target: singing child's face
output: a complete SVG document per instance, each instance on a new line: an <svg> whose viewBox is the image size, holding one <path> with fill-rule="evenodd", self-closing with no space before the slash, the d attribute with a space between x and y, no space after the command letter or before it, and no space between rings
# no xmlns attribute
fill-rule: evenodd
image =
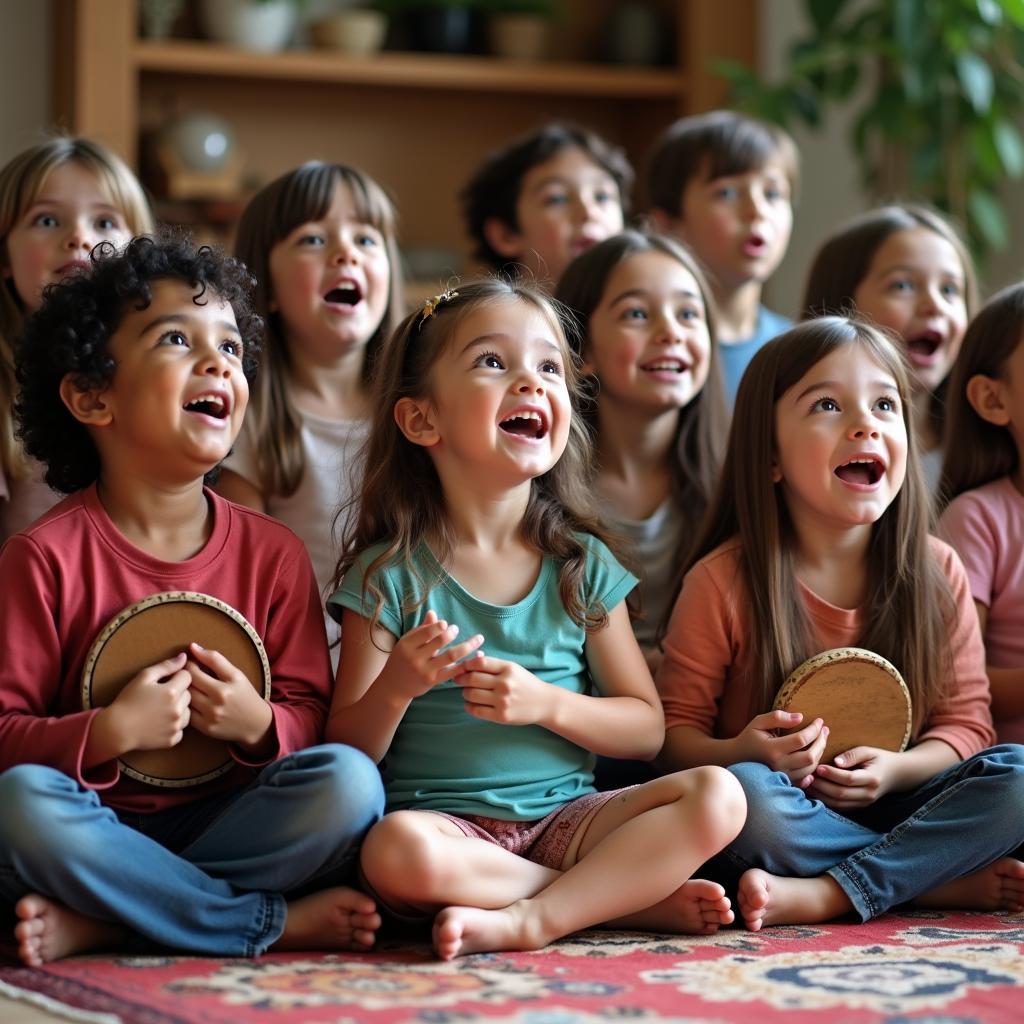
<svg viewBox="0 0 1024 1024"><path fill-rule="evenodd" d="M198 480L227 456L240 428L248 399L248 386L242 367L242 341L232 307L210 291L200 305L193 301L197 288L176 279L153 281L151 303L143 310L129 309L107 346L115 365L112 381L99 397L105 409L94 437L106 467L109 456L148 479L156 472L175 484Z"/></svg>
<svg viewBox="0 0 1024 1024"><path fill-rule="evenodd" d="M893 233L879 246L853 296L857 309L878 324L891 330L902 340L917 387L933 391L947 376L960 349L968 320L965 295L965 276L960 257L951 243L928 228L921 226Z"/></svg>
<svg viewBox="0 0 1024 1024"><path fill-rule="evenodd" d="M104 186L92 171L77 162L69 161L56 167L48 174L35 198L14 224L6 239L6 261L3 271L4 277L11 279L18 296L27 310L34 311L41 305L43 287L60 281L72 272L88 267L92 248L107 240L120 247L130 239L131 233L123 214L114 205Z"/></svg>
<svg viewBox="0 0 1024 1024"><path fill-rule="evenodd" d="M516 205L516 230L503 225L496 228L502 235L499 251L507 258L524 264L539 282L557 282L572 259L606 238L622 230L623 224L622 200L616 180L580 148L569 146L547 160L533 167L524 175Z"/></svg>
<svg viewBox="0 0 1024 1024"><path fill-rule="evenodd" d="M301 352L316 363L335 360L363 348L380 326L388 307L390 287L390 267L386 240L383 233L361 216L349 186L339 182L329 208L321 219L300 225L273 246L270 253L271 311L279 314L290 351L297 355Z"/></svg>
<svg viewBox="0 0 1024 1024"><path fill-rule="evenodd" d="M629 255L609 274L600 302L589 319L584 371L595 374L600 384L599 401L650 413L675 412L696 397L707 380L711 354L711 344L704 301L697 280L680 262L666 253L655 250Z"/></svg>
<svg viewBox="0 0 1024 1024"><path fill-rule="evenodd" d="M483 303L464 316L431 369L428 405L435 430L429 450L444 480L457 475L471 485L492 484L500 488L514 486L540 476L553 467L565 450L570 428L571 406L566 377L567 355L563 339L541 310L519 298L505 298Z"/></svg>
<svg viewBox="0 0 1024 1024"><path fill-rule="evenodd" d="M716 178L693 178L683 190L680 218L669 225L694 251L718 287L730 292L752 281L765 282L779 265L788 248L793 220L790 183L782 163L770 161L761 168Z"/></svg>
<svg viewBox="0 0 1024 1024"><path fill-rule="evenodd" d="M773 479L783 490L787 508L800 537L809 531L832 532L868 527L879 519L895 498L905 478L908 433L895 377L862 345L853 342L828 354L782 395L775 407L775 432L776 448Z"/></svg>

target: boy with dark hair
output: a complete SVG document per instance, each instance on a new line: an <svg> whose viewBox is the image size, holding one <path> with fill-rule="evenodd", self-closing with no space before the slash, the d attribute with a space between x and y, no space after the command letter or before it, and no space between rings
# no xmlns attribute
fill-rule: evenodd
<svg viewBox="0 0 1024 1024"><path fill-rule="evenodd" d="M786 254L792 227L792 201L799 184L799 156L792 138L782 129L725 109L677 120L657 140L649 163L648 184L652 220L660 230L675 235L688 245L707 270L716 302L719 349L727 399L731 407L745 368L759 347L791 325L789 320L761 305L762 287Z"/></svg>
<svg viewBox="0 0 1024 1024"><path fill-rule="evenodd" d="M16 362L20 392L15 412L27 451L46 465L46 480L69 496L0 550L0 896L15 905L18 954L30 966L91 949L141 940L202 954L250 957L272 949L367 946L380 922L371 899L347 887L323 888L350 866L363 833L382 813L382 790L375 765L351 747L318 744L330 696L330 667L319 599L302 542L271 518L227 502L204 487L204 478L226 456L242 423L262 327L251 306L251 279L241 263L183 240L136 238L119 254L109 246L88 271L49 288L42 308L27 322ZM137 673L106 707L83 709L80 677L95 635L128 605L156 593L182 589L209 594L240 612L262 638L272 674L268 701L222 653L190 642L179 654ZM132 751L174 748L187 726L226 745L231 761L227 772L187 788L159 788L126 776L118 759ZM301 887L313 893L288 902L283 894Z"/></svg>
<svg viewBox="0 0 1024 1024"><path fill-rule="evenodd" d="M622 152L591 131L574 125L550 124L490 155L460 193L469 233L475 245L474 255L496 272L514 274L526 271L536 282L552 288L574 256L623 228L633 182L633 169Z"/></svg>

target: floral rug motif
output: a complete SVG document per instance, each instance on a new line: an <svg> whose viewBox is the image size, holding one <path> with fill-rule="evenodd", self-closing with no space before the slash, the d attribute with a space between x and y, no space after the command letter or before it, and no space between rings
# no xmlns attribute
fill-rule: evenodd
<svg viewBox="0 0 1024 1024"><path fill-rule="evenodd" d="M10 998L45 1000L81 1019L126 1024L639 1024L1006 1024L1024 1020L1024 915L919 912L886 915L870 923L772 928L757 934L731 928L711 937L683 937L621 932L582 932L540 952L473 955L452 963L437 963L427 947L389 944L364 955L275 954L252 960L162 956L132 957L78 957L36 970L0 965L0 993Z"/></svg>

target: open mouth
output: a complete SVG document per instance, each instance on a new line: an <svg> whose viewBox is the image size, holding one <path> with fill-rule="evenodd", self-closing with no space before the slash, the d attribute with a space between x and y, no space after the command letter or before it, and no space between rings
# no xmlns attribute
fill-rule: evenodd
<svg viewBox="0 0 1024 1024"><path fill-rule="evenodd" d="M62 278L74 273L81 272L89 269L91 265L89 261L83 260L73 260L59 267L55 273Z"/></svg>
<svg viewBox="0 0 1024 1024"><path fill-rule="evenodd" d="M205 394L192 399L183 406L187 412L202 414L218 420L224 420L229 415L229 405L225 396L214 394Z"/></svg>
<svg viewBox="0 0 1024 1024"><path fill-rule="evenodd" d="M672 358L664 359L664 358L640 365L640 369L644 372L651 373L671 373L680 375L686 372L690 369L690 365L679 359Z"/></svg>
<svg viewBox="0 0 1024 1024"><path fill-rule="evenodd" d="M929 362L933 360L942 344L942 337L936 332L925 332L906 341L907 352L910 359L915 362Z"/></svg>
<svg viewBox="0 0 1024 1024"><path fill-rule="evenodd" d="M362 290L353 282L345 282L331 289L325 294L324 299L327 303L332 304L350 306L355 306L362 300Z"/></svg>
<svg viewBox="0 0 1024 1024"><path fill-rule="evenodd" d="M532 411L519 411L499 422L499 429L511 435L532 439L541 439L546 436L548 429L545 419L540 412Z"/></svg>
<svg viewBox="0 0 1024 1024"><path fill-rule="evenodd" d="M845 482L861 486L870 486L876 484L881 478L885 469L880 461L869 457L856 457L834 469L835 475Z"/></svg>
<svg viewBox="0 0 1024 1024"><path fill-rule="evenodd" d="M766 245L766 239L762 236L758 234L750 234L744 242L744 251L748 254L758 254L762 252Z"/></svg>

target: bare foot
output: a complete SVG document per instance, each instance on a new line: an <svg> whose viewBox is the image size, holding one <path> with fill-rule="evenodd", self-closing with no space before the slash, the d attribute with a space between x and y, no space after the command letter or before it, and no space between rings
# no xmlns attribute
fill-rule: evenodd
<svg viewBox="0 0 1024 1024"><path fill-rule="evenodd" d="M806 924L823 922L850 912L852 908L847 897L836 881L827 875L811 878L793 878L772 875L761 869L748 869L740 879L737 896L738 908L747 929L753 931L775 924Z"/></svg>
<svg viewBox="0 0 1024 1024"><path fill-rule="evenodd" d="M433 946L439 958L446 960L476 952L533 950L541 948L550 940L540 936L538 928L532 926L523 906L529 901L519 901L508 907L496 910L485 910L468 907L448 907L437 914L433 926Z"/></svg>
<svg viewBox="0 0 1024 1024"><path fill-rule="evenodd" d="M702 879L690 879L666 899L644 910L609 922L614 927L668 932L678 934L714 934L721 926L730 924L736 919L722 885Z"/></svg>
<svg viewBox="0 0 1024 1024"><path fill-rule="evenodd" d="M1024 862L1007 856L974 873L952 881L921 895L913 901L915 906L936 908L1019 912L1024 911Z"/></svg>
<svg viewBox="0 0 1024 1024"><path fill-rule="evenodd" d="M289 903L284 929L280 937L270 948L275 951L292 950L320 950L329 949L364 950L372 947L381 920L373 900L365 894L348 887L334 887L317 892Z"/></svg>
<svg viewBox="0 0 1024 1024"><path fill-rule="evenodd" d="M32 893L23 897L15 904L15 914L19 920L14 929L14 935L18 946L17 953L22 962L33 967L79 953L118 945L127 937L124 927L84 916L41 895Z"/></svg>

